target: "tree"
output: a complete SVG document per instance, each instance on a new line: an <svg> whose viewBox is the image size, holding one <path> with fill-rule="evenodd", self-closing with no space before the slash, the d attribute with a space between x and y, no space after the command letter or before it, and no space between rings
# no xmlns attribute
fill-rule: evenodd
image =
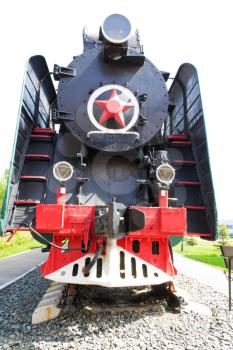
<svg viewBox="0 0 233 350"><path fill-rule="evenodd" d="M228 241L230 238L230 237L227 227L225 225L221 224L220 226L219 224L219 241L221 245L226 245Z"/></svg>

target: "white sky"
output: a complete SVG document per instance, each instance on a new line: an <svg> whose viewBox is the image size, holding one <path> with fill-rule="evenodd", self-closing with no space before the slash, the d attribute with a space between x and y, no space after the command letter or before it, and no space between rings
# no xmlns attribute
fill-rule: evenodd
<svg viewBox="0 0 233 350"><path fill-rule="evenodd" d="M232 141L233 137L232 100L232 75L233 53L232 46L233 24L232 14L233 2L229 0L214 1L192 0L146 0L142 1L130 0L95 0L91 1L79 0L56 1L52 0L2 0L0 4L0 31L1 35L0 70L1 81L0 88L0 103L1 107L0 118L0 175L8 166L11 153L23 77L26 60L35 53L44 55L51 71L54 63L61 65L66 65L72 60L72 56L82 52L82 29L85 24L93 31L97 31L104 18L111 13L121 13L128 17L134 28L139 28L146 56L161 70L169 71L173 77L179 66L184 62L189 62L194 64L198 70L204 108L212 171L216 194L217 205L220 218L233 218L233 188Z"/></svg>

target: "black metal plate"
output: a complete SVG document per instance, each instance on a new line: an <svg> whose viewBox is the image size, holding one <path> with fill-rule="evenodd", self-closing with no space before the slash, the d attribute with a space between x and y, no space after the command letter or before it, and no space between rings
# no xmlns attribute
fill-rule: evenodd
<svg viewBox="0 0 233 350"><path fill-rule="evenodd" d="M160 129L167 115L168 101L168 97L167 90L164 79L161 73L147 58L143 66L131 65L126 63L122 64L104 63L101 51L97 49L93 49L87 51L73 60L69 66L76 69L76 77L63 79L60 81L58 89L58 110L74 115L74 121L64 121L67 128L76 138L87 145L97 149L114 152L130 150L148 142ZM139 141L135 137L124 135L97 135L90 138L86 137L88 132L97 130L90 120L87 113L87 104L91 93L101 86L108 84L117 84L126 87L138 97L143 94L147 94L148 98L140 112L147 118L147 124L138 126L136 131L140 134ZM135 131L132 127L130 131Z"/></svg>

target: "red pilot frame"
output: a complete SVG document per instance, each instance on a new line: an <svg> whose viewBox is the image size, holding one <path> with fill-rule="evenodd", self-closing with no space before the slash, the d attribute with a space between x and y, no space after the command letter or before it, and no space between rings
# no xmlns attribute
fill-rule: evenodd
<svg viewBox="0 0 233 350"><path fill-rule="evenodd" d="M65 188L60 188L57 193L57 204L39 204L36 209L36 230L41 233L53 233L53 243L61 247L66 239L68 242L68 246L70 250L65 252L52 246L47 260L41 270L44 276L49 275L58 270L84 257L88 254L95 254L98 248L99 242L105 242L109 239L107 235L102 237L95 235L94 229L95 211L95 206L75 205L65 205ZM171 259L169 248L169 236L182 236L186 235L186 208L172 208L168 207L168 191L162 190L160 193L159 207L148 207L136 206L132 207L145 213L145 227L135 232L130 232L124 237L116 241L117 246L137 257L149 264L161 270L170 276L176 275L176 270ZM106 254L106 249L104 248L102 254ZM74 250L78 248L81 250Z"/></svg>

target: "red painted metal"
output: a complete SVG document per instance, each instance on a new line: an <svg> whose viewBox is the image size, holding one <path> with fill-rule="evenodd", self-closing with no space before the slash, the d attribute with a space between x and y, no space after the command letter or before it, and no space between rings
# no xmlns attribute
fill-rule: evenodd
<svg viewBox="0 0 233 350"><path fill-rule="evenodd" d="M179 145L183 146L181 145L186 146L190 146L191 144L191 142L189 141L172 141L168 143L171 145L172 145L176 146L174 145L181 146Z"/></svg>
<svg viewBox="0 0 233 350"><path fill-rule="evenodd" d="M48 160L50 160L50 156L47 154L26 154L25 157L28 158L36 158L36 159L38 158Z"/></svg>
<svg viewBox="0 0 233 350"><path fill-rule="evenodd" d="M6 232L12 232L12 233L19 230L20 231L30 232L30 230L26 228L19 227L15 228L9 227L6 229Z"/></svg>
<svg viewBox="0 0 233 350"><path fill-rule="evenodd" d="M41 272L46 275L78 259L87 254L85 251L88 249L88 241L92 241L88 252L96 252L97 246L97 239L94 235L95 206L67 205L61 204L41 204L36 207L36 230L41 233L53 233L53 241L56 245L61 246L64 239L69 239L69 248L79 248L80 250L72 251L64 253L60 250L52 247L50 251L49 258L43 266ZM84 251L81 251L82 246Z"/></svg>
<svg viewBox="0 0 233 350"><path fill-rule="evenodd" d="M96 236L94 230L95 210L95 206L73 205L65 205L65 192L64 187L57 190L57 204L39 204L36 208L36 230L41 233L53 233L53 243L62 246L62 242L68 238L70 248L80 248L84 246L85 250L71 251L64 253L60 250L52 247L48 259L41 270L44 275L51 273L75 261L87 254L86 250L89 242L89 248L88 253L96 253L99 239L107 239L106 235L100 236ZM130 233L125 237L117 241L117 244L124 249L157 267L170 275L174 275L176 271L172 263L168 246L169 236L182 236L186 235L186 208L168 208L168 191L161 191L160 196L160 207L144 207L138 206L130 207L142 211L145 215L145 226L143 229ZM139 241L140 245L140 249L138 253L133 252L133 240ZM152 245L159 246L156 252Z"/></svg>
<svg viewBox="0 0 233 350"><path fill-rule="evenodd" d="M172 263L170 253L169 251L168 238L162 238L152 237L149 239L145 237L140 238L140 239L132 237L126 237L118 240L118 245L130 253L140 258L146 262L151 264L160 269L169 275L172 276L176 275L177 272L175 268ZM138 253L133 252L133 244L134 240L139 241L140 249ZM153 245L156 245L158 251L153 251Z"/></svg>
<svg viewBox="0 0 233 350"><path fill-rule="evenodd" d="M40 201L38 200L15 200L14 203L16 205L36 205L40 203Z"/></svg>
<svg viewBox="0 0 233 350"><path fill-rule="evenodd" d="M26 180L31 181L47 181L47 178L43 176L22 176L21 175L20 180L24 180L23 181L25 180L28 181Z"/></svg>
<svg viewBox="0 0 233 350"><path fill-rule="evenodd" d="M45 135L41 134L43 135L40 134L36 135L38 134L34 134L30 135L30 138L35 139L42 139L49 140L53 141L55 139L51 136L49 135Z"/></svg>
<svg viewBox="0 0 233 350"><path fill-rule="evenodd" d="M15 228L8 227L6 230L6 232L14 232L15 230Z"/></svg>
<svg viewBox="0 0 233 350"><path fill-rule="evenodd" d="M57 189L56 196L56 203L62 205L64 205L66 201L66 189L65 187L61 187Z"/></svg>
<svg viewBox="0 0 233 350"><path fill-rule="evenodd" d="M211 237L211 234L209 233L201 233L191 232L187 232L187 235L190 236L194 236L207 237Z"/></svg>
<svg viewBox="0 0 233 350"><path fill-rule="evenodd" d="M72 250L68 252L63 252L62 250L52 247L51 247L49 255L47 261L42 265L41 269L41 273L45 276L79 259L87 254L87 252L79 250ZM68 239L69 248L74 249L82 247L82 238L78 236L75 236ZM90 243L88 253L95 253L97 250L97 237L93 236ZM64 237L60 237L55 235L53 237L53 243L61 247L64 240Z"/></svg>
<svg viewBox="0 0 233 350"><path fill-rule="evenodd" d="M9 237L8 237L6 241L9 242L14 236L19 229L20 228L14 228L11 232L12 232ZM7 231L9 232L11 231Z"/></svg>
<svg viewBox="0 0 233 350"><path fill-rule="evenodd" d="M75 235L82 236L86 243L88 239L89 230L93 230L94 219L95 213L95 207L93 206L72 205L50 204L38 204L36 208L36 230L43 233L51 232L58 236L65 236L65 239Z"/></svg>
<svg viewBox="0 0 233 350"><path fill-rule="evenodd" d="M56 132L55 130L48 128L33 128L32 131L32 133L42 133L51 134L55 134Z"/></svg>
<svg viewBox="0 0 233 350"><path fill-rule="evenodd" d="M173 134L168 136L168 140L188 140L188 136L183 134Z"/></svg>
<svg viewBox="0 0 233 350"><path fill-rule="evenodd" d="M163 190L160 192L159 199L159 206L162 207L168 207L168 192L167 190Z"/></svg>
<svg viewBox="0 0 233 350"><path fill-rule="evenodd" d="M69 205L65 205L66 197L66 189L62 187L58 189L56 194L57 204L41 204L37 206L36 211L36 229L40 232L51 232L57 236L66 236L63 238L67 238L77 236L81 237L84 246L86 250L89 239L89 235L93 230L95 214L95 207L93 206Z"/></svg>
<svg viewBox="0 0 233 350"><path fill-rule="evenodd" d="M146 220L145 227L141 230L129 234L125 237L119 240L118 241L118 245L138 257L162 270L172 277L176 274L176 270L171 260L169 248L169 236L174 235L182 236L186 235L186 208L150 207L134 207L145 213ZM139 242L140 246L139 252L135 253L133 250L133 243L135 240ZM164 204L163 200L167 197L160 195L160 203ZM158 248L152 249L154 244Z"/></svg>
<svg viewBox="0 0 233 350"><path fill-rule="evenodd" d="M128 237L138 237L136 238L144 237L148 238L155 237L159 237L163 238L171 236L182 236L186 234L186 208L177 208L145 207L135 206L131 207L141 211L145 214L146 222L144 228L135 232L128 234Z"/></svg>
<svg viewBox="0 0 233 350"><path fill-rule="evenodd" d="M123 129L125 127L125 123L124 119L123 112L135 106L131 103L127 103L126 101L121 100L119 95L117 93L116 89L113 89L111 93L110 98L107 100L95 100L95 104L99 106L103 110L102 114L99 119L98 123L102 124L108 120L113 118Z"/></svg>

